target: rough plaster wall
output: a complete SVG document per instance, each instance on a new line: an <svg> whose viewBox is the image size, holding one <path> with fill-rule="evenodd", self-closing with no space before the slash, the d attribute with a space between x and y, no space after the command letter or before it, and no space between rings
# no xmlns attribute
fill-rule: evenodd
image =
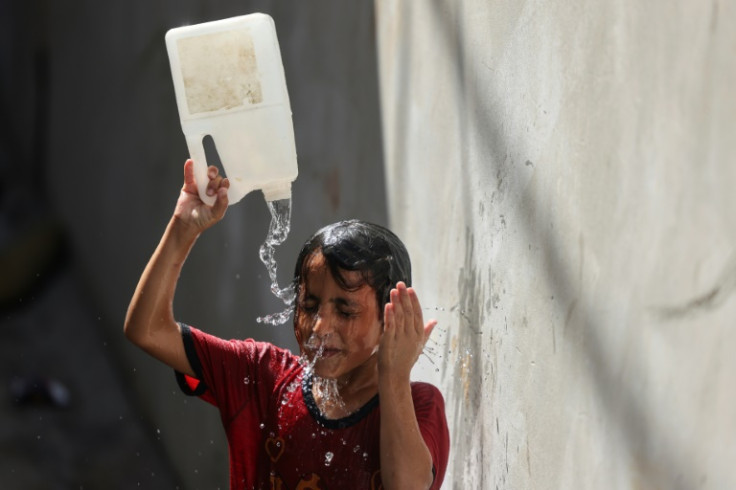
<svg viewBox="0 0 736 490"><path fill-rule="evenodd" d="M635 488L736 488L736 410L735 357L736 273L736 137L736 12L733 2L601 2L376 1L380 80L390 221L411 251L425 312L441 321L416 375L440 384L446 397L453 445L445 488Z"/></svg>
<svg viewBox="0 0 736 490"><path fill-rule="evenodd" d="M71 2L37 2L34 6L45 13L42 31L47 47L51 82L48 157L44 171L54 208L70 234L74 252L102 329L121 368L121 378L135 394L141 411L188 488L227 487L227 449L217 412L206 403L181 396L170 371L124 341L122 331L123 317L139 276L156 245L173 210L182 180L182 168L187 152L178 119L164 38L169 28L255 12L271 13L276 23L292 106L300 174L293 187L292 232L287 242L277 250L282 286L290 277L299 245L320 226L351 216L385 224L386 216L372 2L353 3L334 0L295 2L213 0L106 2L78 0ZM267 234L269 215L261 193L253 193L229 209L225 220L200 238L185 267L178 287L175 310L179 319L226 338L251 336L293 348L295 343L290 323L278 329L255 324L256 316L279 311L284 307L269 292L268 278L258 258L258 248Z"/></svg>

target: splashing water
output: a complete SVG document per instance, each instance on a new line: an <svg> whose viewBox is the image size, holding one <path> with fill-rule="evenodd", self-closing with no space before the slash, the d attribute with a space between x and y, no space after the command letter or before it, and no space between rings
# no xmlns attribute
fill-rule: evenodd
<svg viewBox="0 0 736 490"><path fill-rule="evenodd" d="M263 316L257 318L257 323L263 323L273 325L275 326L282 325L288 321L290 317L294 310L294 306L289 306L283 311Z"/></svg>
<svg viewBox="0 0 736 490"><path fill-rule="evenodd" d="M321 413L325 415L335 410L346 412L347 408L339 393L339 387L336 379L330 379L314 376L313 385L315 392L315 400Z"/></svg>
<svg viewBox="0 0 736 490"><path fill-rule="evenodd" d="M291 199L275 200L266 202L271 215L271 220L267 236L259 251L259 257L267 269L271 283L270 289L275 296L283 301L288 306L284 311L256 318L258 323L265 323L273 325L281 325L287 322L294 309L295 291L293 284L283 289L278 286L277 265L275 258L275 247L284 242L290 231L291 209Z"/></svg>
<svg viewBox="0 0 736 490"><path fill-rule="evenodd" d="M303 353L299 358L299 362L304 368L304 375L309 376L313 374L315 364L322 355L324 351L324 344L315 335L311 335L306 344L307 347L315 353L310 361L307 353Z"/></svg>
<svg viewBox="0 0 736 490"><path fill-rule="evenodd" d="M303 353L299 360L304 368L304 375L313 377L312 384L315 394L315 401L320 412L324 415L336 409L346 411L346 406L339 393L339 387L336 379L323 378L313 373L316 362L321 358L325 347L324 341L315 335L311 335L306 344L307 349L314 354L310 360L308 353Z"/></svg>

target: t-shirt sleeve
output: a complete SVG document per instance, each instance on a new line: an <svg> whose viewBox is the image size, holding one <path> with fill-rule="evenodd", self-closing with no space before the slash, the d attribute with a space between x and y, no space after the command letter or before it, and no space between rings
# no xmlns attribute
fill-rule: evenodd
<svg viewBox="0 0 736 490"><path fill-rule="evenodd" d="M176 372L177 381L184 393L198 396L218 407L225 423L241 410L244 405L258 396L259 391L268 391L273 385L274 365L286 362L288 357L280 350L269 344L248 339L244 340L225 340L181 323L182 334L186 355L196 376L192 377Z"/></svg>
<svg viewBox="0 0 736 490"><path fill-rule="evenodd" d="M199 396L204 400L215 405L217 404L212 393L207 387L202 370L202 366L192 336L192 330L190 326L180 323L182 338L187 358L195 374L193 377L175 370L176 381L184 394L191 396Z"/></svg>
<svg viewBox="0 0 736 490"><path fill-rule="evenodd" d="M412 390L415 412L422 437L429 450L433 460L434 480L431 489L439 489L445 476L449 455L450 442L449 431L446 418L444 398L440 392L435 386L425 383L412 383Z"/></svg>

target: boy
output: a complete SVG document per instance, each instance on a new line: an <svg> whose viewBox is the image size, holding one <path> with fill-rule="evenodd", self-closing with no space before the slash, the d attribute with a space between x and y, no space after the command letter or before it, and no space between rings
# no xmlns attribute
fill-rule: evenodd
<svg viewBox="0 0 736 490"><path fill-rule="evenodd" d="M199 199L193 173L193 162L189 159L184 165L184 183L175 211L157 248L141 276L126 316L125 333L129 340L174 369L183 389L218 406L230 447L230 488L321 489L325 488L372 489L441 488L450 449L443 397L433 385L409 382L411 370L436 322L424 322L416 293L410 286L410 261L401 240L384 228L359 221L341 222L318 231L301 249L295 271L296 302L293 328L303 357L294 356L287 350L251 339L226 341L175 321L172 306L176 284L184 262L199 234L223 218L227 207L228 180L219 175L216 167L209 167L207 193L217 197L211 208Z"/></svg>

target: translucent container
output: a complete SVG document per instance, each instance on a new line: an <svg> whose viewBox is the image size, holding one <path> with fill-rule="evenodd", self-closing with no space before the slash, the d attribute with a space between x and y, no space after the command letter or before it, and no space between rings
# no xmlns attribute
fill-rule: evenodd
<svg viewBox="0 0 736 490"><path fill-rule="evenodd" d="M298 173L291 110L281 57L273 19L265 14L257 13L168 30L165 37L182 128L194 167L200 198L210 206L216 198L206 195L207 163L203 143L204 136L211 135L226 175L230 181L228 196L231 205L239 201L250 191L261 189L267 202L291 197L291 185Z"/></svg>

